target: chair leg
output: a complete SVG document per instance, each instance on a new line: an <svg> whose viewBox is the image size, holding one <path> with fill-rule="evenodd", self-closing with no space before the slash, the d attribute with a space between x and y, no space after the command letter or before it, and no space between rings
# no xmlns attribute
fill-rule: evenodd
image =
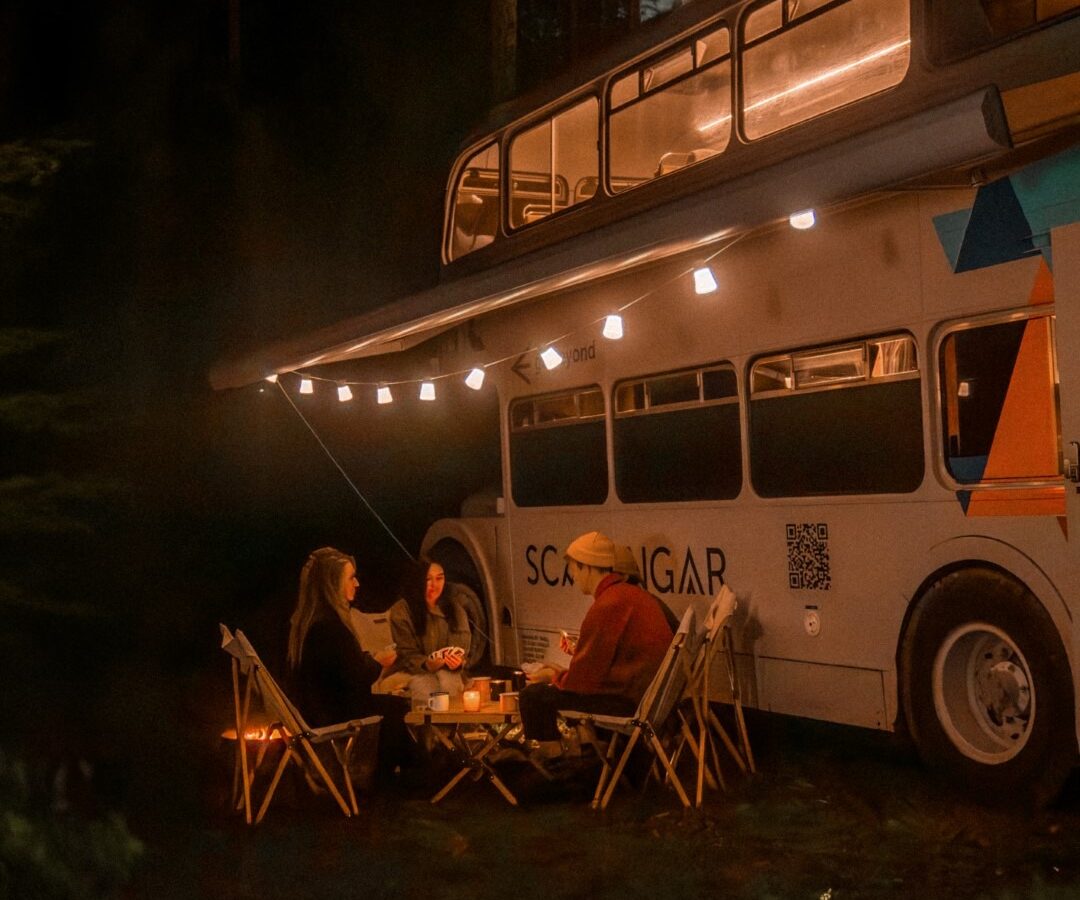
<svg viewBox="0 0 1080 900"><path fill-rule="evenodd" d="M346 817L351 817L351 812L343 797L326 770L310 742L305 737L300 737L300 742L313 766L325 784Z"/></svg>
<svg viewBox="0 0 1080 900"><path fill-rule="evenodd" d="M737 726L746 759L747 764L751 773L756 774L756 768L749 740L748 733L744 718L741 700L735 700L734 704Z"/></svg>
<svg viewBox="0 0 1080 900"><path fill-rule="evenodd" d="M708 720L728 751L735 760L743 774L747 774L747 766L741 754L731 739L726 730L713 711L709 709L708 714Z"/></svg>
<svg viewBox="0 0 1080 900"><path fill-rule="evenodd" d="M618 783L627 762L641 734L640 725L632 731L616 766L609 779L606 790L600 804L600 809L605 810Z"/></svg>
<svg viewBox="0 0 1080 900"><path fill-rule="evenodd" d="M667 775L674 787L678 796L684 807L688 808L691 804L669 759L658 736L650 729L648 737L657 759L662 765L666 771Z"/></svg>
<svg viewBox="0 0 1080 900"><path fill-rule="evenodd" d="M239 665L235 657L232 661L232 674L236 728L236 742L239 765L239 772L243 787L243 798L246 824L252 824L252 808L250 790L250 784L246 746L246 713L251 690L251 680L247 680L245 701L242 708L240 699L239 686ZM237 794L236 775L238 770L234 769L234 803L238 800Z"/></svg>
<svg viewBox="0 0 1080 900"><path fill-rule="evenodd" d="M350 806L354 815L359 815L359 810L357 800L352 782L351 773L349 767L350 760L355 740L355 735L350 735L346 742L344 749L339 754L339 760L341 764ZM335 752L339 751L335 741Z"/></svg>
<svg viewBox="0 0 1080 900"><path fill-rule="evenodd" d="M613 769L613 762L617 753L618 733L613 733L609 744L607 753L601 758L602 767L598 782L591 803L591 807L595 809L599 808L599 804L605 787Z"/></svg>
<svg viewBox="0 0 1080 900"><path fill-rule="evenodd" d="M291 748L286 741L283 745L283 750L281 759L276 767L274 775L265 795L255 820L254 824L259 824L264 817L284 771L291 757Z"/></svg>

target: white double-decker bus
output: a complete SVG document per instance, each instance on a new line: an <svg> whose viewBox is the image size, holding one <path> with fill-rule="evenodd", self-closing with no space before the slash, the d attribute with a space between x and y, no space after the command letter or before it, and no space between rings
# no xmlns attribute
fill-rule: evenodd
<svg viewBox="0 0 1080 900"><path fill-rule="evenodd" d="M570 584L561 553L573 536L597 528L633 549L648 588L678 612L730 583L739 596L734 664L745 704L759 709L885 730L906 728L926 760L997 796L1051 796L1077 760L1080 684L1080 492L1080 4L1072 0L750 0L733 4L698 0L638 36L619 61L503 115L466 144L448 180L441 284L330 329L217 366L213 378L220 387L305 375L369 386L373 413L377 386L412 391L394 368L418 346L440 391L468 376L499 397L501 483L489 498L463 498L463 516L433 523L421 547L478 587L495 662L509 665L557 654L559 629L575 629L589 603Z"/></svg>

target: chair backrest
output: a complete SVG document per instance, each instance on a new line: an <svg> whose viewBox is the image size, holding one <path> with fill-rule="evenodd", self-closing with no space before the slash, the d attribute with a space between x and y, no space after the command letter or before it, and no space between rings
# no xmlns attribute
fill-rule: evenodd
<svg viewBox="0 0 1080 900"><path fill-rule="evenodd" d="M737 607L737 599L734 591L725 584L720 589L709 608L705 620L705 639L708 644L712 644L723 627L727 624Z"/></svg>
<svg viewBox="0 0 1080 900"><path fill-rule="evenodd" d="M268 714L276 720L281 722L291 734L304 734L311 730L297 708L288 698L264 665L250 642L241 630L237 629L235 633L235 640L238 645L242 669L246 663L254 676Z"/></svg>
<svg viewBox="0 0 1080 900"><path fill-rule="evenodd" d="M688 607L663 659L638 708L637 718L657 727L665 720L683 694L686 683L688 669L686 657L692 644L695 631L695 614L692 607Z"/></svg>

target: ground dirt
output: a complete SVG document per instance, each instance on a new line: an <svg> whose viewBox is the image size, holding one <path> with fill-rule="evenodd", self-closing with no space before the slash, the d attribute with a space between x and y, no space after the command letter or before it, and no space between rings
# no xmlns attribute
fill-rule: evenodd
<svg viewBox="0 0 1080 900"><path fill-rule="evenodd" d="M760 715L750 720L759 773L746 779L729 770L729 792L708 792L703 809L683 812L673 792L652 784L644 794L620 789L605 814L589 810L594 770L565 770L557 782L547 783L527 764L506 761L500 767L523 804L513 809L488 784L465 781L437 807L427 802L438 776L378 788L361 798L361 816L346 821L327 797L311 797L292 784L258 828L219 807L200 821L146 819L136 825L149 850L127 896L160 898L375 897L469 898L663 898L686 897L783 898L1080 898L1080 790L1073 779L1054 808L1033 813L1000 801L990 805L959 796L924 770L910 752L891 735Z"/></svg>

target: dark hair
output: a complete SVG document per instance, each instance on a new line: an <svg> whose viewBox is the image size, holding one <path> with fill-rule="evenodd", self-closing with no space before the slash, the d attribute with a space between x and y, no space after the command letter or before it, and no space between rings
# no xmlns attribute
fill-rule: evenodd
<svg viewBox="0 0 1080 900"><path fill-rule="evenodd" d="M441 563L422 557L407 564L399 583L399 596L405 601L414 627L418 634L423 632L428 614L426 599L426 585L427 575L431 565L438 565L445 570ZM451 609L447 582L437 604L445 615L449 617Z"/></svg>

